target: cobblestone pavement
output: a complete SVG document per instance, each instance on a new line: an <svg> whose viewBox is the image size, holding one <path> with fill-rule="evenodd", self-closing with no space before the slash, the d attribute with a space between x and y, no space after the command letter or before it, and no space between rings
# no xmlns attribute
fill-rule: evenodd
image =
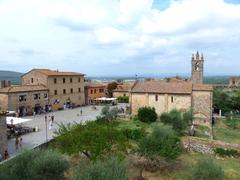
<svg viewBox="0 0 240 180"><path fill-rule="evenodd" d="M98 108L95 110L91 107L93 106L86 106L88 107L77 108L69 110L65 110L53 112L46 114L49 121L50 117L48 116L54 115L54 119L53 128L49 130L49 122L48 120L47 127L47 139L49 140L53 138L54 132L58 127L57 123L58 124L61 123L65 124L77 122L77 123L81 122L85 122L89 120L95 120L96 116L100 115L100 114L102 107L100 106L95 106ZM46 142L46 131L45 114L40 115L25 117L24 118L28 119L32 119L34 120L21 124L24 126L32 127L36 127L40 130L37 132L33 132L22 136L22 148L16 149L15 144L15 140L14 138L9 140L8 143L8 147L10 156L12 156L16 154L20 151L24 149L31 149L37 146ZM80 112L82 108L82 114L81 116Z"/></svg>

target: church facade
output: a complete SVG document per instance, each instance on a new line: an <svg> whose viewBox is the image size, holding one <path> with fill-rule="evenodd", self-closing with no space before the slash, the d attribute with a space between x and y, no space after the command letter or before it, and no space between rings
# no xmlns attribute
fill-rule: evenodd
<svg viewBox="0 0 240 180"><path fill-rule="evenodd" d="M207 125L207 126L211 125L212 107L212 97L213 87L210 85L203 84L204 60L203 53L200 58L198 51L196 56L192 55L192 74L191 79L169 78L162 80L156 80L140 82L136 82L132 87L130 93L130 98L131 110L132 114L137 114L138 108L146 106L154 107L158 115L160 115L164 112L169 112L174 109L176 109L182 112L185 112L192 109L194 116L194 123L197 124Z"/></svg>

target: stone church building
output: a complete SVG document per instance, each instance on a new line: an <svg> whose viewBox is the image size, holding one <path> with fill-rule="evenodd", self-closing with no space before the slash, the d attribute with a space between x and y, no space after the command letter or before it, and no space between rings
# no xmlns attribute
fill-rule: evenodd
<svg viewBox="0 0 240 180"><path fill-rule="evenodd" d="M185 112L192 109L194 116L194 123L197 124L211 125L212 107L212 95L213 89L212 85L203 84L204 62L204 58L202 53L201 58L197 51L196 56L192 55L192 61L191 59L192 67L192 74L191 79L169 78L162 80L158 80L146 81L142 82L138 81L132 86L130 93L130 98L131 110L132 114L137 114L138 108L146 106L154 107L158 115L160 115L164 112L169 112L174 109L180 110L181 112Z"/></svg>

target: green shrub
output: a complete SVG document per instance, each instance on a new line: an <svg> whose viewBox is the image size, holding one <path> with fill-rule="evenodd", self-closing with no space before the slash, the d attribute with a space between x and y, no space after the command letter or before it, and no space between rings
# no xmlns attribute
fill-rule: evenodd
<svg viewBox="0 0 240 180"><path fill-rule="evenodd" d="M155 110L155 108L147 107L141 107L143 108L139 108L138 111L138 115L137 115L139 120L143 122L149 123L151 122L155 122L157 119L157 114Z"/></svg>
<svg viewBox="0 0 240 180"><path fill-rule="evenodd" d="M136 129L124 129L122 130L124 135L129 139L134 140L138 140L145 136L146 134L144 130L145 129L141 129L140 128Z"/></svg>
<svg viewBox="0 0 240 180"><path fill-rule="evenodd" d="M30 150L32 151L26 151L12 159L0 166L0 179L9 180L19 179L30 180L39 180L37 179L52 180L65 179L64 176L64 171L67 170L68 166L68 162L58 153L51 151Z"/></svg>
<svg viewBox="0 0 240 180"><path fill-rule="evenodd" d="M182 135L189 125L192 120L192 113L190 111L182 114L181 112L175 109L167 113L162 113L160 117L161 122L162 122L167 125L171 125L174 131L175 130L178 133L176 134Z"/></svg>
<svg viewBox="0 0 240 180"><path fill-rule="evenodd" d="M223 157L236 157L234 158L240 157L240 152L236 150L232 149L225 149L221 148L217 148L215 149L214 150L215 154L220 156Z"/></svg>
<svg viewBox="0 0 240 180"><path fill-rule="evenodd" d="M15 179L28 179L30 178L29 174L29 170L31 167L31 163L33 159L37 157L38 153L38 151L34 151L34 150L32 151L25 151L21 154L10 160L0 166L0 179L8 180Z"/></svg>
<svg viewBox="0 0 240 180"><path fill-rule="evenodd" d="M143 155L148 158L152 159L156 156L159 156L164 157L168 159L175 159L180 155L182 151L180 143L180 139L176 136L174 131L169 127L165 126L166 127L155 127L152 133L148 136L141 139L138 145L139 146L139 150L138 150L141 155Z"/></svg>
<svg viewBox="0 0 240 180"><path fill-rule="evenodd" d="M33 159L31 163L30 174L31 177L34 177L35 180L61 180L65 179L64 175L64 171L68 169L69 165L67 161L60 156L62 155L58 153L53 151L46 151L38 154L38 156Z"/></svg>
<svg viewBox="0 0 240 180"><path fill-rule="evenodd" d="M120 103L129 103L129 97L127 96L119 96L118 98L117 96L117 101Z"/></svg>
<svg viewBox="0 0 240 180"><path fill-rule="evenodd" d="M108 122L115 120L117 117L119 110L118 112L118 108L114 107L115 108L110 108L110 106L105 106L102 108L101 115L99 116L97 116L97 121L110 121Z"/></svg>
<svg viewBox="0 0 240 180"><path fill-rule="evenodd" d="M189 179L204 180L222 180L224 177L224 172L221 167L217 164L210 158L202 158L198 160L198 161L194 166L191 171L191 177L190 175Z"/></svg>
<svg viewBox="0 0 240 180"><path fill-rule="evenodd" d="M122 161L118 158L114 157L110 157L110 158L103 160L99 160L95 162L89 161L84 160L80 162L79 166L77 168L74 173L74 180L128 180L127 167L127 163L124 161Z"/></svg>
<svg viewBox="0 0 240 180"><path fill-rule="evenodd" d="M76 124L71 126L71 128L60 127L57 133L56 132L57 136L52 146L55 147L59 150L64 153L73 154L77 154L82 153L91 160L95 160L100 157L104 156L104 155L114 151L125 152L128 145L128 141L122 132L117 129L116 122L97 122L91 121L84 124ZM65 131L60 130L65 128Z"/></svg>

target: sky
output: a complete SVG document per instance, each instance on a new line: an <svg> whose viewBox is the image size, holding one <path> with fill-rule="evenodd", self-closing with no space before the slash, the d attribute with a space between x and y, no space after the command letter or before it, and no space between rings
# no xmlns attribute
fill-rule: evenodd
<svg viewBox="0 0 240 180"><path fill-rule="evenodd" d="M191 55L197 51L204 53L205 61L205 75L240 75L240 0L86 0L0 0L0 69L26 72L33 68L48 68L63 71L71 71L82 72L89 76L98 76L153 75L163 75L167 74L178 75L189 75L191 71Z"/></svg>

